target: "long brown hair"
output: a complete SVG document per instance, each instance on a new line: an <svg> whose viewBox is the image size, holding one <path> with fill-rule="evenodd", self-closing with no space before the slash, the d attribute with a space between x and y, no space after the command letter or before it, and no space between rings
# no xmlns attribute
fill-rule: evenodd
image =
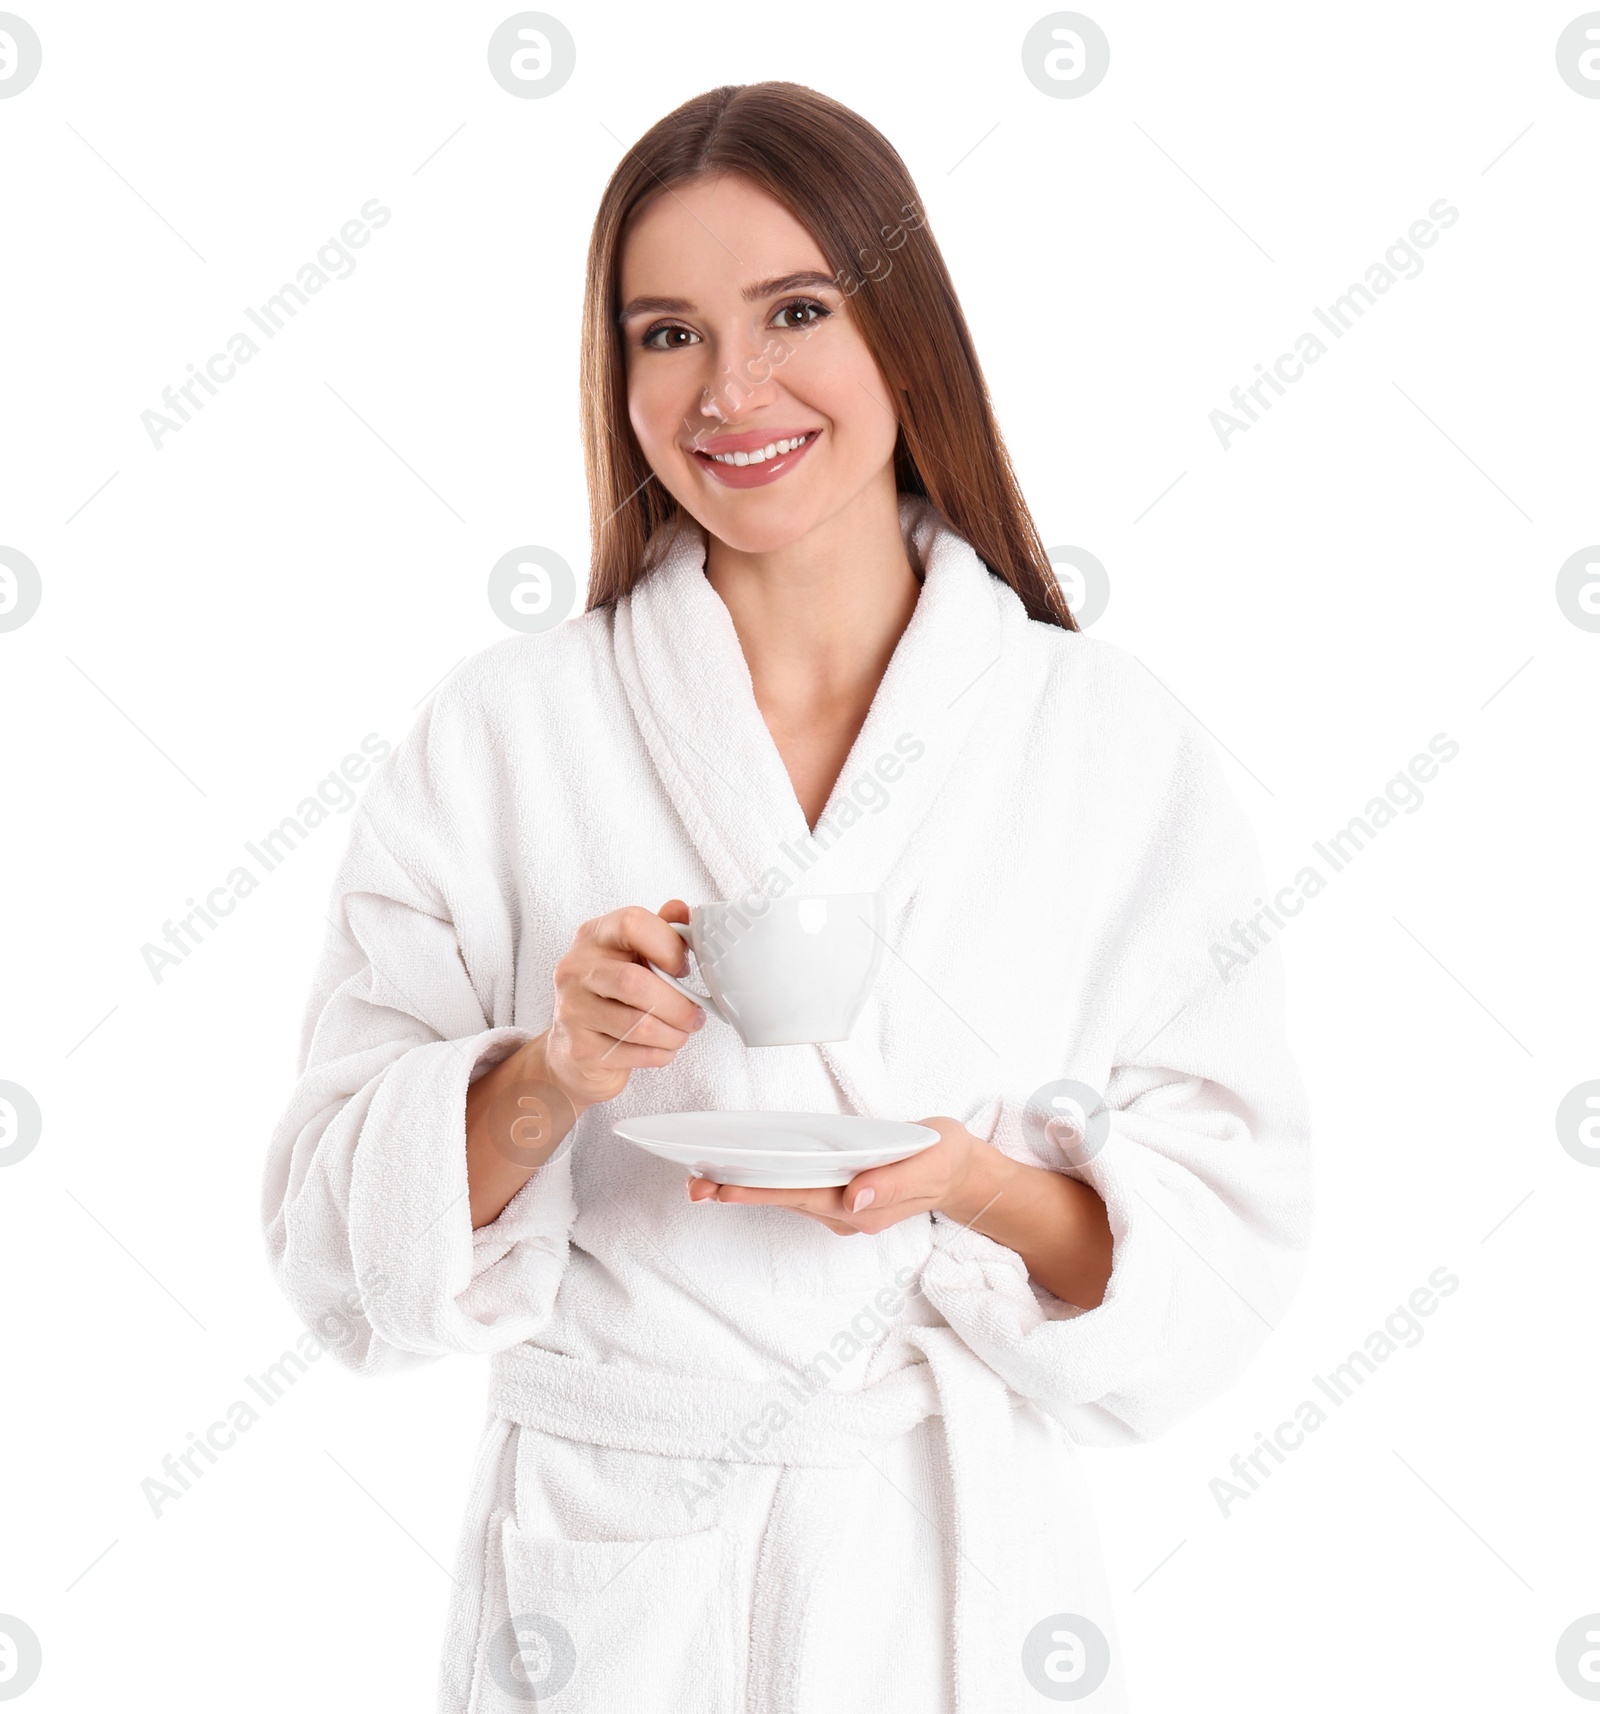
<svg viewBox="0 0 1600 1714"><path fill-rule="evenodd" d="M989 568L1011 585L1032 619L1078 629L1025 502L997 425L969 330L905 163L883 135L854 111L802 84L770 81L719 87L691 99L656 123L624 154L602 196L588 254L581 365L582 422L591 516L592 553L588 608L617 600L647 572L646 545L661 530L668 540L682 520L682 508L654 477L630 427L619 312L620 255L629 222L648 200L693 177L733 173L763 189L812 233L852 305L864 341L885 375L901 376L900 421L893 457L897 490L926 497Z"/></svg>

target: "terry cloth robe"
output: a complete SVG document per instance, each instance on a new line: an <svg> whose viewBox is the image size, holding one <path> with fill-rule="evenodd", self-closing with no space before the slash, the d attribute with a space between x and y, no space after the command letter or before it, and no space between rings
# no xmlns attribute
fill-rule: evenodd
<svg viewBox="0 0 1600 1714"><path fill-rule="evenodd" d="M901 528L924 585L817 830L809 829L760 712L730 614L704 575L705 535L691 526L617 605L487 648L457 670L372 779L353 820L303 1030L299 1078L271 1143L263 1216L272 1267L290 1302L355 1371L381 1376L457 1353L488 1355L488 1412L454 1573L438 1705L443 1714L497 1714L530 1706L595 1714L1007 1714L1071 1692L1096 1714L1128 1706L1124 1666L1076 1447L1143 1441L1229 1386L1286 1308L1308 1243L1308 1120L1283 1030L1279 958L1264 926L1235 939L1265 893L1257 845L1203 734L1135 659L1115 646L1036 621L925 500L901 496ZM847 1044L750 1048L712 1017L666 1068L637 1070L616 1100L593 1108L492 1224L471 1230L463 1140L468 1083L551 1023L554 967L582 923L622 905L883 890L887 948L871 998ZM953 1116L1013 1158L1085 1178L1106 1201L1116 1250L1104 1303L1083 1312L1031 1281L1017 1253L935 1212L846 1238L787 1208L687 1201L684 1172L612 1134L625 1115L717 1108ZM1033 1119L1029 1096L1062 1078L1104 1095L1104 1137Z"/></svg>

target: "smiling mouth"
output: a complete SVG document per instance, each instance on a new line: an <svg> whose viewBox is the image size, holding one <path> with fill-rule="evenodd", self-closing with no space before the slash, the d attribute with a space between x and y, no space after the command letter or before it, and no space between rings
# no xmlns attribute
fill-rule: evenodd
<svg viewBox="0 0 1600 1714"><path fill-rule="evenodd" d="M716 447L719 438L724 446L712 452L698 447L691 449L694 458L710 483L727 490L747 490L761 488L780 482L803 463L824 431L816 429L753 445L726 447L729 441L756 439L752 432L737 436L712 437L711 446Z"/></svg>
<svg viewBox="0 0 1600 1714"><path fill-rule="evenodd" d="M710 453L694 448L697 457L725 466L740 468L764 463L799 449L815 439L818 431L810 431L799 436L776 440L756 449L726 453Z"/></svg>

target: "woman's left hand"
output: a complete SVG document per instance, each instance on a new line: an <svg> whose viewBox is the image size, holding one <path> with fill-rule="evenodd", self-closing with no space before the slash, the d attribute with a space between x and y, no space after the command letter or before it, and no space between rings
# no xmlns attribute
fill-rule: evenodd
<svg viewBox="0 0 1600 1714"><path fill-rule="evenodd" d="M844 1186L802 1189L771 1189L719 1184L707 1178L691 1177L688 1181L689 1200L764 1204L788 1208L817 1220L839 1235L876 1234L903 1220L931 1210L951 1210L962 1206L976 1157L989 1147L953 1118L931 1116L917 1122L938 1130L941 1140L905 1160L860 1172Z"/></svg>

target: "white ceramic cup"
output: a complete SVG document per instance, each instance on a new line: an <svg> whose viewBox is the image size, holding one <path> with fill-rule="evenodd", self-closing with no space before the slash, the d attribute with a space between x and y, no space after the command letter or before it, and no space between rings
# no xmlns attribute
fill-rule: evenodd
<svg viewBox="0 0 1600 1714"><path fill-rule="evenodd" d="M764 898L754 911L743 903L719 901L691 907L690 924L670 924L692 952L709 993L698 993L651 962L648 967L680 992L735 1029L748 1047L824 1043L847 1039L869 994L881 960L885 911L881 893Z"/></svg>

